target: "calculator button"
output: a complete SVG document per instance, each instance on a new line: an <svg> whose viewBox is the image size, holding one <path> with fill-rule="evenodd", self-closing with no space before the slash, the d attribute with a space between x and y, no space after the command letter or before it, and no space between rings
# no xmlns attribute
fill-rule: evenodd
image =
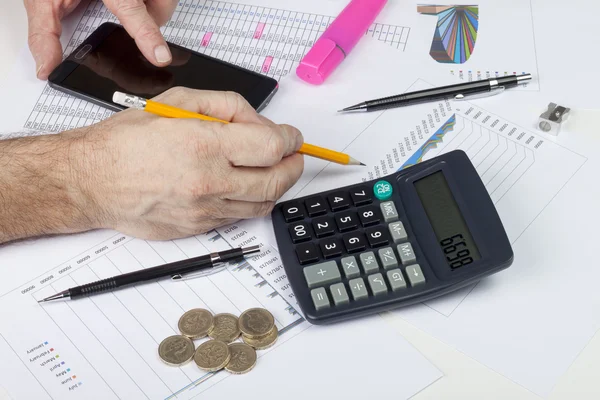
<svg viewBox="0 0 600 400"><path fill-rule="evenodd" d="M344 212L336 215L336 223L340 232L344 232L356 229L358 226L358 218L356 213L352 212Z"/></svg>
<svg viewBox="0 0 600 400"><path fill-rule="evenodd" d="M348 253L353 253L363 251L366 247L367 240L364 234L360 232L352 232L354 233L349 233L343 236L344 245Z"/></svg>
<svg viewBox="0 0 600 400"><path fill-rule="evenodd" d="M410 243L404 243L397 246L397 250L403 265L408 265L406 264L412 263L416 261L416 257L412 247Z"/></svg>
<svg viewBox="0 0 600 400"><path fill-rule="evenodd" d="M420 264L414 264L407 267L406 268L406 272L409 280L412 286L416 286L425 283L425 278L423 274L419 265Z"/></svg>
<svg viewBox="0 0 600 400"><path fill-rule="evenodd" d="M332 258L338 256L342 254L342 246L340 240L334 237L328 238L320 241L320 247L324 258Z"/></svg>
<svg viewBox="0 0 600 400"><path fill-rule="evenodd" d="M364 186L360 186L352 189L350 193L352 201L355 206L359 206L371 203L372 201L372 197L371 193L368 188L369 187Z"/></svg>
<svg viewBox="0 0 600 400"><path fill-rule="evenodd" d="M294 244L298 243L312 239L309 224L304 222L300 222L292 225L289 228L290 235Z"/></svg>
<svg viewBox="0 0 600 400"><path fill-rule="evenodd" d="M311 242L302 244L296 246L296 250L297 256L301 265L307 264L313 262L319 261L319 256L317 248L314 243Z"/></svg>
<svg viewBox="0 0 600 400"><path fill-rule="evenodd" d="M382 226L375 227L369 228L365 230L365 233L370 246L374 248L384 246L389 244L389 235L387 229Z"/></svg>
<svg viewBox="0 0 600 400"><path fill-rule="evenodd" d="M407 239L408 236L403 224L401 221L397 221L389 224L389 230L393 241L397 244L403 242Z"/></svg>
<svg viewBox="0 0 600 400"><path fill-rule="evenodd" d="M362 278L357 278L349 281L349 284L353 299L355 300L359 300L368 297L368 293L366 287Z"/></svg>
<svg viewBox="0 0 600 400"><path fill-rule="evenodd" d="M305 204L309 217L313 217L327 213L327 209L325 201L322 197L318 196L317 197L313 197L305 200Z"/></svg>
<svg viewBox="0 0 600 400"><path fill-rule="evenodd" d="M342 210L350 206L350 202L348 194L344 192L336 192L328 195L328 201L333 212L337 211Z"/></svg>
<svg viewBox="0 0 600 400"><path fill-rule="evenodd" d="M394 203L393 201L386 201L388 202L383 202L380 204L380 208L383 215L384 220L386 223L393 222L397 220L399 216Z"/></svg>
<svg viewBox="0 0 600 400"><path fill-rule="evenodd" d="M330 307L330 303L326 292L324 288L321 288L323 287L311 290L311 296L316 310L318 311Z"/></svg>
<svg viewBox="0 0 600 400"><path fill-rule="evenodd" d="M387 200L392 196L393 188L392 190L392 185L388 182L384 180L380 181L378 181L374 186L373 191L375 195L376 198L380 200Z"/></svg>
<svg viewBox="0 0 600 400"><path fill-rule="evenodd" d="M330 289L333 300L336 306L338 305L345 304L349 303L349 297L345 287L343 283L338 283L331 286Z"/></svg>
<svg viewBox="0 0 600 400"><path fill-rule="evenodd" d="M354 278L360 276L360 272L357 261L356 260L354 256L349 256L351 257L345 257L341 259L341 263L344 274L346 278Z"/></svg>
<svg viewBox="0 0 600 400"><path fill-rule="evenodd" d="M399 290L404 289L407 287L406 282L404 278L400 269L394 269L387 271L387 277L391 287L392 291L395 291Z"/></svg>
<svg viewBox="0 0 600 400"><path fill-rule="evenodd" d="M360 254L359 259L360 257L361 264L365 273L368 274L379 270L379 266L376 258L374 253L372 251Z"/></svg>
<svg viewBox="0 0 600 400"><path fill-rule="evenodd" d="M370 275L368 277L368 281L372 292L374 296L385 294L387 291L387 286L381 273L376 273L378 274Z"/></svg>
<svg viewBox="0 0 600 400"><path fill-rule="evenodd" d="M317 238L321 238L327 236L335 234L335 230L333 218L329 217L320 217L316 218L312 221L312 225Z"/></svg>
<svg viewBox="0 0 600 400"><path fill-rule="evenodd" d="M368 207L363 207L357 210L362 225L366 227L372 225L379 223L381 220L381 212L379 208L375 206L366 206Z"/></svg>
<svg viewBox="0 0 600 400"><path fill-rule="evenodd" d="M329 261L327 262L321 263L307 267L305 267L303 271L308 285L311 288L322 285L337 282L341 280L341 276L337 265L335 261Z"/></svg>
<svg viewBox="0 0 600 400"><path fill-rule="evenodd" d="M299 203L295 202L293 203L289 203L283 206L283 211L284 217L286 222L290 222L298 220L304 218L304 211L302 207Z"/></svg>
<svg viewBox="0 0 600 400"><path fill-rule="evenodd" d="M381 261L383 268L387 270L393 268L398 267L398 261L392 248L390 247L385 247L387 248L383 248L378 251L379 258Z"/></svg>

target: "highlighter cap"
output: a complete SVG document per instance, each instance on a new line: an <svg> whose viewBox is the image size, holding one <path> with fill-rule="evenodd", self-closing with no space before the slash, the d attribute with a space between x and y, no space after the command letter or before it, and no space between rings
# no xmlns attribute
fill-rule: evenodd
<svg viewBox="0 0 600 400"><path fill-rule="evenodd" d="M312 84L319 85L323 83L327 78L345 58L345 54L337 44L333 40L326 38L321 38L313 46L302 60L296 70L297 75L303 80Z"/></svg>

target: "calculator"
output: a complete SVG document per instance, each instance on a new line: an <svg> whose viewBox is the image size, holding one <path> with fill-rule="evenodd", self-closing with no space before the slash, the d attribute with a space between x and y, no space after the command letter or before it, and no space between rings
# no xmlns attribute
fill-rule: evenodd
<svg viewBox="0 0 600 400"><path fill-rule="evenodd" d="M276 204L272 212L273 226L283 265L293 292L307 320L314 325L331 323L429 300L464 287L510 266L513 261L513 251L496 209L476 169L463 151L455 150L374 180L329 190Z"/></svg>

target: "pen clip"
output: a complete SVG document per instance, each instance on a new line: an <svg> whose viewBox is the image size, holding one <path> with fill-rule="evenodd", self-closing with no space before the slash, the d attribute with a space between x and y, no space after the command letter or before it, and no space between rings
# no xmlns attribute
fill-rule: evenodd
<svg viewBox="0 0 600 400"><path fill-rule="evenodd" d="M467 100L468 99L472 99L483 98L493 96L501 93L505 90L505 86L500 86L498 87L492 88L490 91L481 93L476 93L471 95L469 94L465 95L461 94L457 94L454 98L454 100L459 101Z"/></svg>
<svg viewBox="0 0 600 400"><path fill-rule="evenodd" d="M196 278L212 275L222 271L227 267L227 263L215 263L214 267L197 272L193 272L185 274L176 274L171 276L171 281L179 281Z"/></svg>

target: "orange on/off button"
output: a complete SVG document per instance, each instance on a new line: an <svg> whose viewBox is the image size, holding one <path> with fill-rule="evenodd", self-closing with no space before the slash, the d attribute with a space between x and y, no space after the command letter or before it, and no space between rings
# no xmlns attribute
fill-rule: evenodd
<svg viewBox="0 0 600 400"><path fill-rule="evenodd" d="M77 59L81 59L92 49L92 45L90 44L88 44L84 46L75 54L75 58Z"/></svg>

